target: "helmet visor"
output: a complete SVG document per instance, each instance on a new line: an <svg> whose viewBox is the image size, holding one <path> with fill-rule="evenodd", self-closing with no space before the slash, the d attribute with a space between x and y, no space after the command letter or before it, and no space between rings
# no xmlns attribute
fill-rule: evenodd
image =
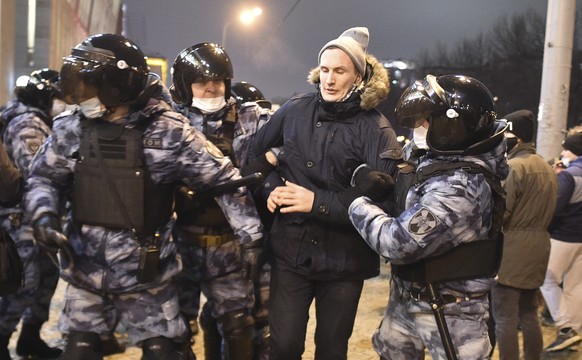
<svg viewBox="0 0 582 360"><path fill-rule="evenodd" d="M93 97L97 96L98 85L98 80L101 76L103 65L100 63L81 59L74 57L65 57L62 66L60 76L61 76L60 83L61 90L65 101L69 104L77 104Z"/></svg>
<svg viewBox="0 0 582 360"><path fill-rule="evenodd" d="M414 81L416 82L409 86L401 96L396 106L395 115L397 122L401 127L414 128L421 126L430 116L435 110L443 108L445 104L443 100L444 98L444 91L438 84L434 75L427 75L426 79Z"/></svg>

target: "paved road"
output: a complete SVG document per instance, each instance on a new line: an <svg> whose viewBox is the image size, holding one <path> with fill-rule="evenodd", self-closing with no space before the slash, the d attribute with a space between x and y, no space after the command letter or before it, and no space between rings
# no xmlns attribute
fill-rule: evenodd
<svg viewBox="0 0 582 360"><path fill-rule="evenodd" d="M378 357L372 348L370 337L379 324L387 301L389 289L389 266L382 266L382 272L379 277L366 281L360 303L353 334L350 340L348 358L358 360L377 360ZM52 345L62 346L63 344L57 329L58 316L63 303L64 284L60 282L51 307L51 318L49 323L44 325L41 336ZM141 350L129 345L125 353L106 357L107 360L140 360ZM568 351L559 353L545 354L541 359L582 360L582 348L580 352ZM313 359L314 355L313 337L314 333L314 321L309 323L304 359ZM548 345L555 339L556 329L552 327L543 327L544 345ZM194 350L199 359L203 359L202 335L198 335ZM18 359L14 353L17 338L17 334L13 334L10 344L14 359ZM127 343L127 338L118 333L121 342ZM497 352L493 355L493 360L499 359ZM315 318L312 310L311 319Z"/></svg>

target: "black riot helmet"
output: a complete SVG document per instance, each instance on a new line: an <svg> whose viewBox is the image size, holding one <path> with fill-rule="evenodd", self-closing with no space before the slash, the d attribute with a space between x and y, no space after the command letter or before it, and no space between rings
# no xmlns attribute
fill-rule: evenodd
<svg viewBox="0 0 582 360"><path fill-rule="evenodd" d="M97 96L102 104L109 108L114 106L134 104L141 92L145 89L149 70L144 54L134 42L123 36L115 34L98 34L88 38L73 48L70 55L65 57L61 70L61 87L65 101L70 104L77 104L93 97Z"/></svg>
<svg viewBox="0 0 582 360"><path fill-rule="evenodd" d="M193 83L208 81L209 80L222 79L225 84L225 98L227 101L230 97L231 81L233 77L233 70L232 63L224 48L214 43L205 42L194 45L181 51L176 58L171 69L173 84L171 91L173 100L178 104L187 105L191 105L193 95L191 85Z"/></svg>
<svg viewBox="0 0 582 360"><path fill-rule="evenodd" d="M244 103L251 102L255 102L264 108L271 109L271 102L267 101L261 91L255 86L245 81L235 83L231 88L232 96L236 99L238 108Z"/></svg>
<svg viewBox="0 0 582 360"><path fill-rule="evenodd" d="M46 68L32 71L25 86L16 86L14 90L15 95L18 100L26 105L35 107L43 111L49 111L52 106L52 102L53 98L60 98L60 92L58 84L59 80L59 73L60 72Z"/></svg>
<svg viewBox="0 0 582 360"><path fill-rule="evenodd" d="M427 138L427 144L433 152L443 155L473 155L488 151L501 141L502 136L494 130L496 114L494 110L494 100L489 90L479 81L471 77L459 75L445 75L437 77L428 74L425 79L417 81L406 89L398 101L395 111L395 116L399 125L404 127L413 128L421 126L426 119L429 123Z"/></svg>

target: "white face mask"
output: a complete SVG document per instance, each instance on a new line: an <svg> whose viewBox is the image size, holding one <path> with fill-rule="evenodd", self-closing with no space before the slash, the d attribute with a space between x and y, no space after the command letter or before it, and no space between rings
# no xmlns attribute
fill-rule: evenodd
<svg viewBox="0 0 582 360"><path fill-rule="evenodd" d="M105 106L99 101L98 97L94 97L80 103L79 106L81 111L87 118L92 119L103 117L107 110Z"/></svg>
<svg viewBox="0 0 582 360"><path fill-rule="evenodd" d="M218 111L222 109L226 105L226 101L223 95L219 97L209 98L193 98L191 106L200 110L204 114L213 113Z"/></svg>
<svg viewBox="0 0 582 360"><path fill-rule="evenodd" d="M569 166L571 160L567 157L561 157L561 159L560 159L564 166L567 167Z"/></svg>
<svg viewBox="0 0 582 360"><path fill-rule="evenodd" d="M67 104L62 100L55 98L54 97L52 104L52 106L50 112L50 116L53 117L57 116L57 115L66 110L67 106Z"/></svg>
<svg viewBox="0 0 582 360"><path fill-rule="evenodd" d="M429 148L426 141L428 130L428 129L423 126L418 126L420 127L414 128L413 137L414 142L417 148L422 149L426 149L428 150Z"/></svg>

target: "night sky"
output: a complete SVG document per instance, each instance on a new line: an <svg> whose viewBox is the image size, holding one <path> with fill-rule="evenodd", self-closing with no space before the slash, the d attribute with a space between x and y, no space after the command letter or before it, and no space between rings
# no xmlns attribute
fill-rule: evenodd
<svg viewBox="0 0 582 360"><path fill-rule="evenodd" d="M355 26L367 26L370 32L369 52L380 59L415 59L424 50L432 51L437 45L452 49L457 41L486 32L501 18L532 9L543 15L547 9L547 0L363 0L353 1L331 0L265 0L261 2L220 0L169 0L163 1L123 0L127 4L126 35L137 43L147 55L167 58L169 67L181 49L206 41L221 43L225 23L230 22L226 34L225 47L234 65L234 81L247 81L256 85L268 99L291 96L297 93L312 91L312 86L305 81L309 69L317 66L317 55L321 47L328 41L335 38L346 29ZM253 27L246 27L239 22L237 17L243 7L250 7L258 5L264 10Z"/></svg>

